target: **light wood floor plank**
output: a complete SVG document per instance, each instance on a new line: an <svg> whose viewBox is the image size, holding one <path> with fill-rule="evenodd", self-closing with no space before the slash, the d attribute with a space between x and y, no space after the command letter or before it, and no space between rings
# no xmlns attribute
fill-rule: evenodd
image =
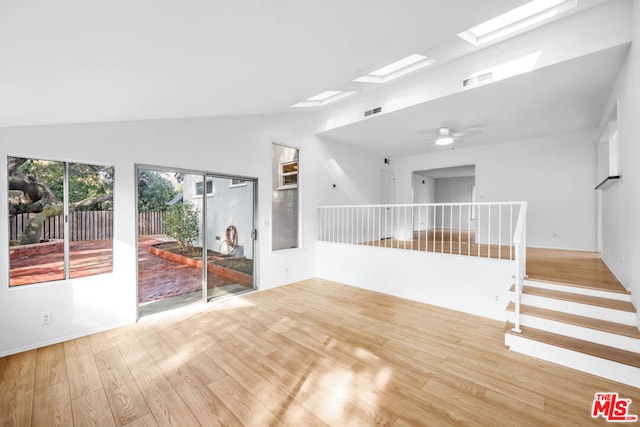
<svg viewBox="0 0 640 427"><path fill-rule="evenodd" d="M63 344L58 344L38 349L36 355L36 369L35 386L36 390L62 382L66 382L68 378L66 362Z"/></svg>
<svg viewBox="0 0 640 427"><path fill-rule="evenodd" d="M153 415L153 414L150 413L146 415L136 420L135 420L128 424L126 424L126 427L158 427L159 425L155 419Z"/></svg>
<svg viewBox="0 0 640 427"><path fill-rule="evenodd" d="M603 262L599 253L593 252L574 251L554 249L534 248L527 248L527 274L531 280L569 284L575 286L580 286L622 293L628 293Z"/></svg>
<svg viewBox="0 0 640 427"><path fill-rule="evenodd" d="M2 379L4 374L5 366L6 368L7 357L2 357L4 358L0 358L0 382Z"/></svg>
<svg viewBox="0 0 640 427"><path fill-rule="evenodd" d="M34 394L33 409L33 416L32 425L45 427L54 426L68 426L73 424L73 417L68 382L62 382L43 388L37 389Z"/></svg>
<svg viewBox="0 0 640 427"><path fill-rule="evenodd" d="M114 331L105 331L105 332L94 334L88 337L89 344L93 353L97 353L103 351L108 350L116 346L116 342L113 338L114 334Z"/></svg>
<svg viewBox="0 0 640 427"><path fill-rule="evenodd" d="M146 401L133 378L127 366L118 349L114 349L103 351L95 355L99 373L117 425L123 425L133 421L145 415L150 412L149 408Z"/></svg>
<svg viewBox="0 0 640 427"><path fill-rule="evenodd" d="M590 412L595 392L613 391L633 401L632 413L639 413L640 390L507 350L502 337L504 323L319 279L315 279L250 294L183 312L177 311L127 327L0 359L0 425L37 425L57 419L63 424L154 426L168 424L221 426L259 425L375 425L405 427L409 425L526 425L603 425L604 421L591 419Z"/></svg>
<svg viewBox="0 0 640 427"><path fill-rule="evenodd" d="M21 377L35 374L36 362L36 350L32 350L21 353L12 355L7 357L4 373L2 379L3 381L11 379L16 379Z"/></svg>
<svg viewBox="0 0 640 427"><path fill-rule="evenodd" d="M113 417L109 403L104 390L99 390L85 396L72 400L73 415L75 425L86 426L116 426L115 421Z"/></svg>
<svg viewBox="0 0 640 427"><path fill-rule="evenodd" d="M273 426L281 425L281 423L271 412L230 376L226 376L215 382L210 384L209 387L218 398L235 414L244 426L264 426L268 425Z"/></svg>
<svg viewBox="0 0 640 427"><path fill-rule="evenodd" d="M5 426L30 426L31 424L33 412L33 400L34 392L32 381L31 388L27 390L21 389L18 391L0 394L0 425Z"/></svg>
<svg viewBox="0 0 640 427"><path fill-rule="evenodd" d="M121 334L118 344L119 347L126 342L121 348L121 354L123 348L127 348L124 358L135 381L142 392L157 422L162 425L196 425L198 422L180 396L166 378L165 374L147 352L145 348L133 333Z"/></svg>
<svg viewBox="0 0 640 427"><path fill-rule="evenodd" d="M267 386L253 396L268 409L280 420L286 425L293 426L327 426L330 425L323 421L311 411L302 406L297 398L296 387L291 390L286 387L280 386Z"/></svg>
<svg viewBox="0 0 640 427"><path fill-rule="evenodd" d="M103 389L103 386L89 342L87 337L64 342L65 357L69 382L71 399L75 399Z"/></svg>

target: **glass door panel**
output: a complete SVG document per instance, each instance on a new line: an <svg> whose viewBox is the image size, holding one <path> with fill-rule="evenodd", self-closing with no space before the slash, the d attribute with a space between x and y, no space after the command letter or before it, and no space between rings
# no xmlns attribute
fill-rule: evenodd
<svg viewBox="0 0 640 427"><path fill-rule="evenodd" d="M207 231L206 235L207 247L207 298L209 299L248 291L254 289L254 213L255 181L251 179L225 177L210 175L206 178L212 182L212 196L207 199L206 214Z"/></svg>
<svg viewBox="0 0 640 427"><path fill-rule="evenodd" d="M178 171L145 169L138 168L138 289L139 317L179 307L203 300L203 238L202 234L203 216L203 200L211 195L210 188L204 181L203 175L183 173Z"/></svg>

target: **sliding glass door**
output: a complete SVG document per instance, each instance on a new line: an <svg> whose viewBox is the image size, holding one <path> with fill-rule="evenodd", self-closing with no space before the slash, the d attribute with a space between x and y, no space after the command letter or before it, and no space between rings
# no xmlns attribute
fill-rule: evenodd
<svg viewBox="0 0 640 427"><path fill-rule="evenodd" d="M216 174L148 167L138 167L138 271L139 317L201 301L247 291L254 289L254 216L255 180L248 178L227 177Z"/></svg>
<svg viewBox="0 0 640 427"><path fill-rule="evenodd" d="M207 298L213 298L243 292L254 288L254 208L255 186L255 180L208 175L207 179L212 183L212 197L207 199L206 216L207 232L206 236L208 253L207 258Z"/></svg>

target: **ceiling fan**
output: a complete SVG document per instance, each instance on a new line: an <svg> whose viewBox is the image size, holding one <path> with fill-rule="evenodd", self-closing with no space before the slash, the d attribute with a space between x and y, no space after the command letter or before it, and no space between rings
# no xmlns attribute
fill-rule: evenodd
<svg viewBox="0 0 640 427"><path fill-rule="evenodd" d="M452 144L454 141L455 136L449 128L445 127L442 127L438 129L438 135L435 141L436 145L444 146Z"/></svg>
<svg viewBox="0 0 640 427"><path fill-rule="evenodd" d="M464 137L477 134L482 132L483 125L477 125L473 126L465 127L465 131L461 132L455 132L449 127L443 126L437 129L437 135L434 141L436 145L443 146L451 145L457 138ZM433 130L430 132L434 132Z"/></svg>

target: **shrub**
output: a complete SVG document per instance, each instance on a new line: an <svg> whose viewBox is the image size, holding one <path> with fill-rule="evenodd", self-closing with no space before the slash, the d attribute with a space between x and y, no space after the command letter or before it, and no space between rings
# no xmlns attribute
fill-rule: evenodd
<svg viewBox="0 0 640 427"><path fill-rule="evenodd" d="M188 202L172 205L165 214L164 219L165 230L167 235L177 241L182 248L193 246L193 242L197 239L199 231L199 213L197 207Z"/></svg>

